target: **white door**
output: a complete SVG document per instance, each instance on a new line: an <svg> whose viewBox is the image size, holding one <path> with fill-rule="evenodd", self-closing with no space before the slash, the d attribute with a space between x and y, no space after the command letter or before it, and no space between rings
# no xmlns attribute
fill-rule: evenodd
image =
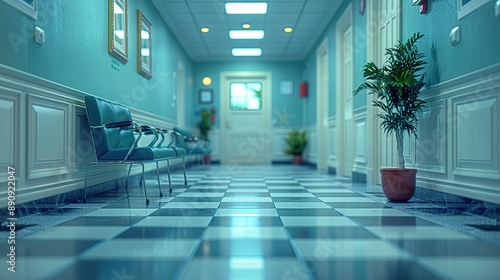
<svg viewBox="0 0 500 280"><path fill-rule="evenodd" d="M338 141L339 145L337 154L339 155L338 170L338 175L352 177L352 169L355 156L354 152L353 113L353 100L352 96L353 86L353 56L352 11L352 3L345 11L339 20L336 27L336 33L338 45L337 54L337 107Z"/></svg>
<svg viewBox="0 0 500 280"><path fill-rule="evenodd" d="M368 61L374 61L377 65L381 65L385 59L385 49L394 45L397 41L401 39L401 1L395 0L383 0L379 1L368 1L368 34L374 34L368 37ZM367 183L381 184L379 171L380 167L389 166L397 166L397 156L395 140L387 137L380 128L380 119L377 118L378 110L371 105L375 97L374 95L367 95L367 102L368 106L367 113L368 138L373 140L368 142L368 150Z"/></svg>
<svg viewBox="0 0 500 280"><path fill-rule="evenodd" d="M266 72L230 72L221 74L221 102L220 106L221 110L221 164L271 164L271 152L273 136L271 118L271 97L272 93L271 84L271 74Z"/></svg>
<svg viewBox="0 0 500 280"><path fill-rule="evenodd" d="M325 38L318 49L317 54L317 127L317 152L316 150L317 158L317 170L321 172L327 172L329 151L328 138L328 133L329 99L328 80L329 82L328 53L328 38Z"/></svg>

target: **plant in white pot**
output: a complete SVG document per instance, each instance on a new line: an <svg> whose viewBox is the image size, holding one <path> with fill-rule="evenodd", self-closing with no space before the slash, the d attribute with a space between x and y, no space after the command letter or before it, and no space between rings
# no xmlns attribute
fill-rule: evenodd
<svg viewBox="0 0 500 280"><path fill-rule="evenodd" d="M366 63L363 68L363 76L368 80L357 87L353 94L356 94L363 90L368 90L368 94L376 94L377 98L372 105L380 108L380 112L377 116L382 120L381 127L389 137L394 134L396 139L399 168L381 168L383 192L388 199L394 201L407 201L414 195L416 181L416 169L405 168L405 162L403 154L404 133L413 134L417 138L418 116L426 101L419 99L419 94L424 84L424 75L419 73L425 66L424 54L418 51L416 44L424 35L416 32L406 43L399 42L394 46L385 50L387 60L380 68L372 62Z"/></svg>

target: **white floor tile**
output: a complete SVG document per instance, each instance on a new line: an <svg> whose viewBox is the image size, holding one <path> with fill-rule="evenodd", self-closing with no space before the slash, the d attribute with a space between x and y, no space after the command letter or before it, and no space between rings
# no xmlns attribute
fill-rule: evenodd
<svg viewBox="0 0 500 280"><path fill-rule="evenodd" d="M104 239L116 234L121 231L127 227L113 226L58 226L46 229L34 234L27 237L29 239L44 239L67 240L99 240Z"/></svg>
<svg viewBox="0 0 500 280"><path fill-rule="evenodd" d="M330 203L339 202L343 203L344 202L377 202L373 200L373 199L365 197L321 197L320 193L318 196L322 201Z"/></svg>
<svg viewBox="0 0 500 280"><path fill-rule="evenodd" d="M339 216L330 217L326 216L316 216L312 217L308 216L282 216L281 218L284 226L293 227L291 226L298 227L313 227L328 226L333 227L340 226L338 227L346 226L351 227L353 226L358 227L358 225L348 218Z"/></svg>
<svg viewBox="0 0 500 280"><path fill-rule="evenodd" d="M263 216L261 217L270 216L279 216L276 210L274 209L217 209L217 210L214 216L221 216L242 217L256 217Z"/></svg>
<svg viewBox="0 0 500 280"><path fill-rule="evenodd" d="M215 193L193 192L189 192L187 193L183 193L178 195L177 197L222 197L226 194L223 192L219 193Z"/></svg>
<svg viewBox="0 0 500 280"><path fill-rule="evenodd" d="M414 227L406 226L371 226L366 228L379 236L384 238L391 239L421 239L442 240L465 239L472 239L473 237L444 227L438 226L418 226Z"/></svg>
<svg viewBox="0 0 500 280"><path fill-rule="evenodd" d="M138 222L134 227L206 227L210 222L212 218L211 216L170 216L166 217L160 216L149 216Z"/></svg>
<svg viewBox="0 0 500 280"><path fill-rule="evenodd" d="M388 259L400 259L409 257L409 254L393 245L379 240L371 240L361 239L355 240L351 239L343 240L322 239L318 240L302 239L296 239L296 242L301 252L307 260L316 260L316 261L336 259L375 259L379 258Z"/></svg>
<svg viewBox="0 0 500 280"><path fill-rule="evenodd" d="M148 208L149 209L143 208L145 209L100 209L92 212L85 215L83 216L122 216L126 217L133 216L147 216L154 212L158 210L159 209L151 208L152 209Z"/></svg>
<svg viewBox="0 0 500 280"><path fill-rule="evenodd" d="M273 197L316 197L313 194L309 193L270 193L270 196Z"/></svg>
<svg viewBox="0 0 500 280"><path fill-rule="evenodd" d="M149 239L145 240L141 239L116 239L108 242L95 250L88 255L85 259L138 259L142 260L147 259L168 258L183 259L193 247L197 239L181 239L177 240L167 239Z"/></svg>
<svg viewBox="0 0 500 280"><path fill-rule="evenodd" d="M273 200L269 197L224 197L222 200L222 202L273 202Z"/></svg>
<svg viewBox="0 0 500 280"><path fill-rule="evenodd" d="M264 188L230 188L226 191L230 193L237 192L241 192L258 193L267 193L269 192L268 189Z"/></svg>
<svg viewBox="0 0 500 280"><path fill-rule="evenodd" d="M468 280L473 280L477 279L486 280L496 280L500 278L500 258L496 257L452 257L448 256L446 257L423 257L424 260L431 266L435 268L439 271L449 276L449 279Z"/></svg>
<svg viewBox="0 0 500 280"><path fill-rule="evenodd" d="M286 240L287 238L286 234L283 227L263 227L258 225L256 226L247 226L215 227L210 227L206 230L204 235L204 239L275 239Z"/></svg>
<svg viewBox="0 0 500 280"><path fill-rule="evenodd" d="M2 261L2 269L0 269L0 279L19 280L30 280L45 279L60 270L66 265L70 263L68 257L51 257L45 256L41 257L27 256L18 256L16 259L16 263L15 272L11 272L7 270L8 265ZM3 255L2 260L6 259Z"/></svg>
<svg viewBox="0 0 500 280"><path fill-rule="evenodd" d="M163 206L162 209L173 208L187 208L206 209L214 209L218 207L219 203L220 202L170 202Z"/></svg>
<svg viewBox="0 0 500 280"><path fill-rule="evenodd" d="M279 209L318 209L322 208L326 209L330 209L331 207L324 203L320 202L274 202L276 208Z"/></svg>
<svg viewBox="0 0 500 280"><path fill-rule="evenodd" d="M388 216L408 217L411 216L411 215L401 211L395 209L381 208L371 208L361 209L341 208L336 208L334 209L346 216L381 216L379 217Z"/></svg>

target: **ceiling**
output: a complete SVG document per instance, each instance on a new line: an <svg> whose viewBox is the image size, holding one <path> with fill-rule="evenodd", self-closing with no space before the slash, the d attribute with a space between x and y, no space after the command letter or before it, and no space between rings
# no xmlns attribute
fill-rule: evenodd
<svg viewBox="0 0 500 280"><path fill-rule="evenodd" d="M268 0L268 12L264 15L227 15L224 10L224 5L227 0L152 0L158 11L182 46L194 61L239 61L243 60L262 61L304 61L329 23L343 0ZM265 31L265 37L261 40L231 40L228 34L229 30L233 29L241 30L244 23L252 24L250 30L260 29ZM233 57L230 50L234 47L262 47L262 57ZM293 33L286 33L282 30L286 27L293 27ZM209 27L210 33L204 33L199 30L203 27ZM238 0L231 0L231 2L246 2ZM261 0L245 1L248 2L257 2Z"/></svg>

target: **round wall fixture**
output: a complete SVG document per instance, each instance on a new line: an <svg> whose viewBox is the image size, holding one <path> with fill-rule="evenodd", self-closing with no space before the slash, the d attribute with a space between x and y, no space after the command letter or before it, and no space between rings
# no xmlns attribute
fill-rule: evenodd
<svg viewBox="0 0 500 280"><path fill-rule="evenodd" d="M207 76L205 76L204 78L203 76L202 83L202 84L206 86L210 86L212 82L212 81L211 77Z"/></svg>

